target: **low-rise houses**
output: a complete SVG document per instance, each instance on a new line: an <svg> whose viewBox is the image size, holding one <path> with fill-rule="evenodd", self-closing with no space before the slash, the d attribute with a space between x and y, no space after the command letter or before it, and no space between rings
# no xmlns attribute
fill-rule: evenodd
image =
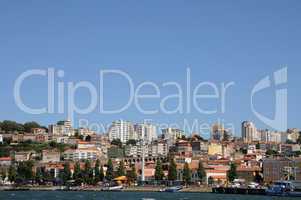
<svg viewBox="0 0 301 200"><path fill-rule="evenodd" d="M100 158L101 156L101 154L99 150L95 147L94 148L76 149L69 149L65 151L64 152L64 160L96 160Z"/></svg>
<svg viewBox="0 0 301 200"><path fill-rule="evenodd" d="M12 161L11 157L0 157L0 167L6 167L11 165Z"/></svg>
<svg viewBox="0 0 301 200"><path fill-rule="evenodd" d="M30 160L34 159L37 155L36 156L36 152L32 151L22 151L18 152L15 152L14 155L14 160L17 162L21 162Z"/></svg>
<svg viewBox="0 0 301 200"><path fill-rule="evenodd" d="M115 172L121 160L125 162L125 170L129 171L132 165L136 166L138 177L142 177L142 163L145 164L144 169L145 180L154 180L156 162L160 159L165 176L167 176L170 158L176 162L177 180L183 180L184 165L187 163L191 172L191 181L200 182L197 172L200 160L204 165L205 176L204 180L208 183L228 183L228 175L231 163L235 163L237 178L249 182L263 179L266 184L277 180L296 179L301 180L301 158L297 158L300 154L300 144L297 144L300 135L299 130L289 130L285 133L265 130L257 130L254 123L247 122L243 123L243 138L229 138L228 134L222 126L218 125L212 127L211 139L207 141L198 135L193 135L187 138L183 136L184 130L169 128L162 130L162 137L155 137L155 126L147 124L135 124L125 121L115 121L109 131L109 135L99 135L88 129L80 128L75 135L70 121L61 121L56 124L49 126L49 135L45 128L32 128L31 133L17 132L0 134L0 143L4 142L2 137L7 137L4 146L3 155L12 157L0 157L0 169L25 161L34 160L34 167L45 169L58 179L59 174L64 168L64 163L69 163L71 171L74 172L74 164L79 161L82 169L88 159L93 167L97 158L106 170L108 158L112 159Z"/></svg>
<svg viewBox="0 0 301 200"><path fill-rule="evenodd" d="M155 157L160 156L167 156L168 152L168 146L166 141L164 140L157 140L155 141L154 141L150 144L148 150L149 148L149 156Z"/></svg>
<svg viewBox="0 0 301 200"><path fill-rule="evenodd" d="M42 153L42 162L44 163L59 162L60 162L61 156L60 152L55 149L51 149L53 150L43 150Z"/></svg>

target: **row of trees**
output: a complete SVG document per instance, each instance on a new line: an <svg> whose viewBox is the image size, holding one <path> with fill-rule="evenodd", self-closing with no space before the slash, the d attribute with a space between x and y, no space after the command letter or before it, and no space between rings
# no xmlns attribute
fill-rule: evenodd
<svg viewBox="0 0 301 200"><path fill-rule="evenodd" d="M65 162L63 170L60 171L59 175L59 179L62 184L66 185L69 181L73 180L76 185L80 185L83 183L89 185L94 185L101 181L111 181L115 178L121 176L126 176L129 182L135 182L137 179L137 175L135 165L132 165L130 170L127 171L122 160L118 166L115 172L111 158L109 159L107 165L107 170L105 175L102 167L104 166L100 166L100 162L101 161L97 160L93 168L90 161L86 160L84 168L82 169L79 162L75 163L73 176L71 172L69 163ZM18 183L22 183L30 181L35 183L42 184L49 181L54 179L53 174L51 174L43 168L39 166L36 170L36 173L33 173L33 169L34 163L31 161L27 161L23 162L19 162L16 166L13 165L9 167L8 173L2 171L1 174L3 181L7 175L9 181ZM160 181L165 180L174 181L178 180L176 164L172 158L169 163L168 174L166 178L163 171L162 161L158 160L155 167L155 180ZM192 175L188 163L185 163L184 168L182 173L183 181L187 184L191 182L191 177ZM236 166L233 162L230 165L230 169L228 173L228 178L231 182L237 177ZM201 181L202 183L206 175L202 162L200 160L197 172L200 183Z"/></svg>
<svg viewBox="0 0 301 200"><path fill-rule="evenodd" d="M42 127L42 126L36 122L32 121L31 122L27 122L23 124L17 122L15 121L5 120L2 122L0 122L0 126L1 130L5 131L6 132L18 131L19 132L31 132L32 128L38 128ZM48 128L44 127L43 128L47 129Z"/></svg>
<svg viewBox="0 0 301 200"><path fill-rule="evenodd" d="M1 176L2 180L5 180L7 177L10 182L15 182L19 183L30 180L32 181L32 180L34 176L32 169L34 165L33 161L27 161L23 162L20 162L16 165L18 166L12 165L10 166L7 172L3 170L1 172Z"/></svg>
<svg viewBox="0 0 301 200"><path fill-rule="evenodd" d="M168 179L170 181L175 181L178 179L177 172L176 164L174 160L172 158L169 163L167 180ZM162 164L160 160L158 160L156 164L155 171L155 180L160 181L164 180L165 178L165 176L163 170ZM186 184L191 182L192 173L190 168L189 167L188 163L185 163L182 175L183 176L183 180ZM202 182L204 179L206 175L205 172L203 165L203 164L200 160L197 172L199 180Z"/></svg>

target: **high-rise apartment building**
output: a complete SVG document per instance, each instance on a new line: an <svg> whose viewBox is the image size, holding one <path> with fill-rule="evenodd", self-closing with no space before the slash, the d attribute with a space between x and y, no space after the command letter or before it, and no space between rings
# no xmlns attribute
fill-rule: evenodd
<svg viewBox="0 0 301 200"><path fill-rule="evenodd" d="M249 121L244 121L242 124L242 137L244 141L244 142L248 142L259 141L261 140L261 137L259 131L258 133L254 123Z"/></svg>
<svg viewBox="0 0 301 200"><path fill-rule="evenodd" d="M112 124L109 129L109 137L110 141L111 141L115 139L120 139L121 142L124 143L131 139L137 140L138 139L134 131L134 127L132 123L127 121L119 120L112 122Z"/></svg>

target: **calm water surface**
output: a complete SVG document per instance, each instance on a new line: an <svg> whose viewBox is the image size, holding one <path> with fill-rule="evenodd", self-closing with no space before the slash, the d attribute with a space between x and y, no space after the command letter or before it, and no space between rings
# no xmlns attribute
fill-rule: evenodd
<svg viewBox="0 0 301 200"><path fill-rule="evenodd" d="M60 192L54 191L48 192L44 192L19 191L14 192L12 191L6 191L4 192L0 192L0 200L141 200L145 199L164 200L202 200L200 199L209 200L298 200L298 198L275 197L263 196L232 195L213 194L207 193L147 193L125 192Z"/></svg>

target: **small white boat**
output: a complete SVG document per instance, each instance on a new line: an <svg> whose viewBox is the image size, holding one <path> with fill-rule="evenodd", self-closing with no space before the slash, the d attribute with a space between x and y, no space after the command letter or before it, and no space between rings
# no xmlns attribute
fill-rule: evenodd
<svg viewBox="0 0 301 200"><path fill-rule="evenodd" d="M124 186L108 186L110 187L103 188L102 191L122 191L123 187Z"/></svg>

